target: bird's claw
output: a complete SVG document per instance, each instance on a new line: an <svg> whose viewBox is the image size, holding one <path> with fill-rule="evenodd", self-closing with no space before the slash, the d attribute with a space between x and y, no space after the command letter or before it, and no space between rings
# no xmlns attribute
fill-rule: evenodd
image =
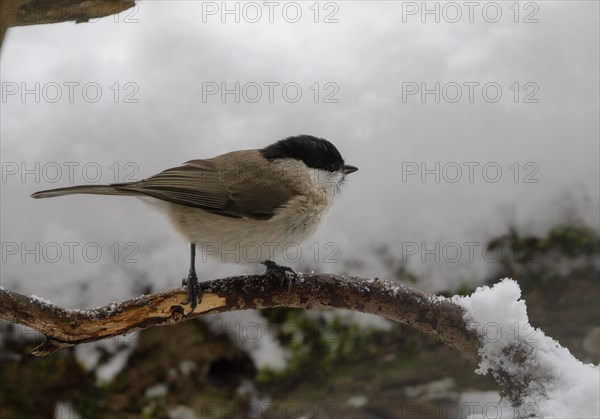
<svg viewBox="0 0 600 419"><path fill-rule="evenodd" d="M191 271L187 278L182 279L182 285L187 288L188 300L182 304L190 304L192 313L202 298L202 292L196 274Z"/></svg>
<svg viewBox="0 0 600 419"><path fill-rule="evenodd" d="M266 266L266 270L265 274L272 277L280 280L280 284L282 287L285 281L288 285L288 292L291 292L292 282L293 279L297 278L297 274L292 268L280 265L272 261L268 260L260 263Z"/></svg>

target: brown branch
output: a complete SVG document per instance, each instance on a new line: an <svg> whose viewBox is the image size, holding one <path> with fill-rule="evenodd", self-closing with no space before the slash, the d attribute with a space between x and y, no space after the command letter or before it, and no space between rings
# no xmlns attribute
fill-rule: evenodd
<svg viewBox="0 0 600 419"><path fill-rule="evenodd" d="M71 21L79 23L120 13L135 6L134 0L0 0L0 47L9 27L56 23Z"/></svg>
<svg viewBox="0 0 600 419"><path fill-rule="evenodd" d="M18 26L55 23L74 21L78 23L87 21L116 14L135 6L134 0L0 0L2 18L0 25L3 28Z"/></svg>
<svg viewBox="0 0 600 419"><path fill-rule="evenodd" d="M69 310L0 288L0 318L33 328L46 336L47 341L33 350L33 354L40 356L47 355L65 347L115 336L150 327L180 323L207 313L216 313L239 310L279 307L321 308L332 308L345 309L378 315L397 322L403 323L435 336L445 343L472 357L477 357L480 339L467 328L463 318L463 309L446 299L430 296L407 287L376 279L319 274L299 275L289 292L287 286L281 286L279 281L263 275L233 277L209 281L202 284L204 295L201 302L191 314L189 305L182 304L188 297L183 289L172 289L90 310Z"/></svg>
<svg viewBox="0 0 600 419"><path fill-rule="evenodd" d="M278 281L264 275L242 276L214 280L200 284L205 294L193 313L185 303L188 294L182 289L172 289L90 310L69 310L29 297L0 288L0 318L30 327L45 335L46 341L31 352L36 356L45 356L66 347L111 337L150 327L180 323L205 314L250 309L289 307L326 309L331 308L344 309L377 315L405 324L436 337L444 343L475 359L479 359L479 353L484 337L468 328L463 318L464 310L446 298L431 296L404 286L381 280L323 274L299 274L290 291ZM514 407L520 408L532 384L547 382L553 378L552 373L539 367L532 347L526 341L515 341L504 348L504 354L512 360L508 363L521 365L517 374L511 366L498 363L491 372L502 391Z"/></svg>

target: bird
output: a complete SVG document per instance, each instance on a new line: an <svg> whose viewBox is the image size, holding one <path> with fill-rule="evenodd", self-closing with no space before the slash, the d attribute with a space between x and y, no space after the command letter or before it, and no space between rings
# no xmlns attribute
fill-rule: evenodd
<svg viewBox="0 0 600 419"><path fill-rule="evenodd" d="M212 158L192 160L139 181L101 185L83 185L39 191L30 195L34 198L48 198L76 194L94 194L138 197L167 214L175 229L190 242L190 265L188 276L182 282L186 288L188 300L183 303L190 304L192 313L201 300L202 294L195 267L197 246L203 251L203 256L220 257L222 262L244 263L257 262L266 266L266 274L288 281L288 287L295 273L292 269L275 263L275 255L291 244L299 244L313 234L331 207L334 199L340 192L346 176L359 169L346 163L337 148L326 139L304 134L284 138L263 148L232 151Z"/></svg>

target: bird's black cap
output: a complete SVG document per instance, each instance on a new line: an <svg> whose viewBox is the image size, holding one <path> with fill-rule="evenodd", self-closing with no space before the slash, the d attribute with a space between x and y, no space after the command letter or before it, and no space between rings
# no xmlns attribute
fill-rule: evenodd
<svg viewBox="0 0 600 419"><path fill-rule="evenodd" d="M325 139L307 135L299 135L283 139L260 150L263 157L271 161L276 159L289 158L297 159L303 161L308 167L318 169L326 170L331 172L344 170L344 161L338 150L332 143Z"/></svg>

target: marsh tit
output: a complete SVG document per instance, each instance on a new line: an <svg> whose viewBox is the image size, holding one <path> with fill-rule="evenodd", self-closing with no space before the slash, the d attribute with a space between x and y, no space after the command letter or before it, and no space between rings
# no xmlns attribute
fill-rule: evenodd
<svg viewBox="0 0 600 419"><path fill-rule="evenodd" d="M183 284L187 287L188 301L193 311L202 296L195 269L196 246L200 246L205 255L220 257L223 262L259 262L267 266L267 273L282 279L294 271L273 262L275 254L291 244L297 245L309 237L315 230L331 206L334 198L339 192L346 176L359 169L345 163L337 148L328 140L307 135L284 138L264 148L229 152L210 159L189 161L180 166L168 169L144 180L106 185L85 185L41 191L31 194L34 199L76 194L124 195L142 198L167 214L177 230L190 242L191 256L189 275Z"/></svg>

